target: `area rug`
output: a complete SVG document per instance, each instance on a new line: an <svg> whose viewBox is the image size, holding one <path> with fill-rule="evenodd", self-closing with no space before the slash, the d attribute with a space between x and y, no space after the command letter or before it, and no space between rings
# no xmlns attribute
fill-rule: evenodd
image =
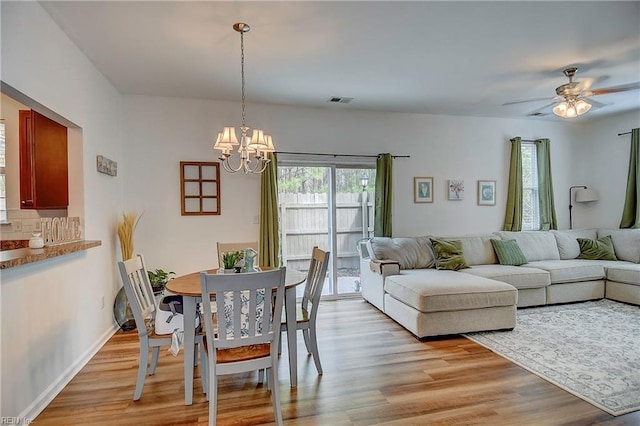
<svg viewBox="0 0 640 426"><path fill-rule="evenodd" d="M505 331L470 333L465 336L561 388L615 416L640 410L640 307L624 304L609 300L522 309L517 310L517 325L513 331Z"/></svg>

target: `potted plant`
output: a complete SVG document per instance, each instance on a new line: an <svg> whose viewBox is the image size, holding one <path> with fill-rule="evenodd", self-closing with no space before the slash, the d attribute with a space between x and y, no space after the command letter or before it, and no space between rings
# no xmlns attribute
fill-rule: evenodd
<svg viewBox="0 0 640 426"><path fill-rule="evenodd" d="M231 273L236 271L240 265L239 264L243 257L243 253L240 251L228 251L230 252L223 253L222 257L224 269L224 273Z"/></svg>
<svg viewBox="0 0 640 426"><path fill-rule="evenodd" d="M155 271L147 271L150 283L152 287L154 294L159 293L163 291L165 286L170 279L173 279L169 276L175 275L175 272L167 272L162 269L155 269Z"/></svg>

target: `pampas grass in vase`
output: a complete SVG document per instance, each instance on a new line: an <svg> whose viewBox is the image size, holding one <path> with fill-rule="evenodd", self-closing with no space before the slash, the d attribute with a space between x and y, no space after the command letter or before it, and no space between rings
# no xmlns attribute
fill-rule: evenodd
<svg viewBox="0 0 640 426"><path fill-rule="evenodd" d="M131 259L133 255L134 244L133 241L133 233L142 215L142 214L139 215L135 212L130 212L128 213L123 213L122 218L118 223L117 232L120 242L122 257L123 261Z"/></svg>

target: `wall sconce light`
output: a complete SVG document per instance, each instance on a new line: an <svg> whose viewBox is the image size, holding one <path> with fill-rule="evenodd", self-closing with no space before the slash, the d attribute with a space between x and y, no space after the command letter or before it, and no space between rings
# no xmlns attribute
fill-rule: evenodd
<svg viewBox="0 0 640 426"><path fill-rule="evenodd" d="M581 203L597 201L598 199L598 194L596 190L590 189L586 186L581 185L579 186L571 186L570 189L569 219L570 221L570 229L572 229L572 207L573 209L572 200L572 193L573 189L580 188L576 192L575 201Z"/></svg>

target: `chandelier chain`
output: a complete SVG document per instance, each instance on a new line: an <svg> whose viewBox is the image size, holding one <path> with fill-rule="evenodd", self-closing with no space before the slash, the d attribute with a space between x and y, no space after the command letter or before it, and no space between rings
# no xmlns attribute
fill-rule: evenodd
<svg viewBox="0 0 640 426"><path fill-rule="evenodd" d="M242 106L242 128L246 127L245 118L245 77L244 64L245 60L244 51L244 32L240 31L241 41L241 74Z"/></svg>

